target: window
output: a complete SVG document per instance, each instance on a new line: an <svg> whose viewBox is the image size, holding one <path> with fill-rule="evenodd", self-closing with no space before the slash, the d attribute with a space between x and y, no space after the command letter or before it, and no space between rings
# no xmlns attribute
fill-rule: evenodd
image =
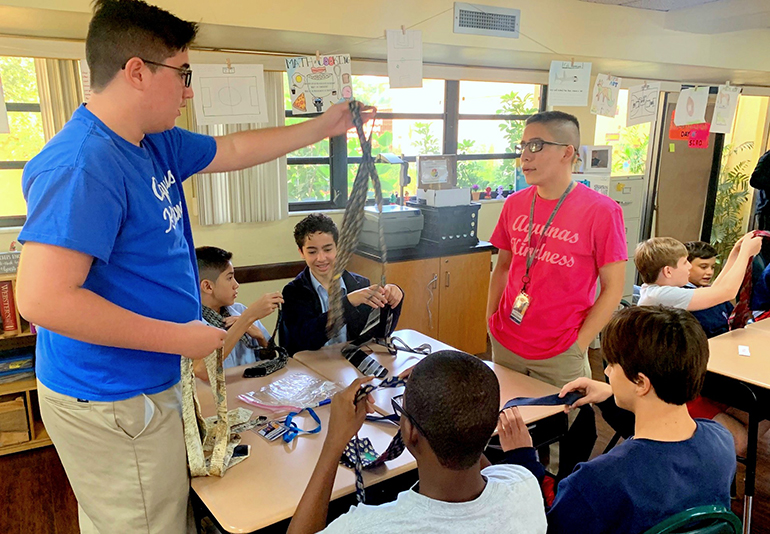
<svg viewBox="0 0 770 534"><path fill-rule="evenodd" d="M609 145L613 146L612 157L612 175L639 175L645 173L649 139L652 123L644 123L628 127L626 125L629 91L623 88L619 93L617 110L615 118L597 115L594 143L596 145Z"/></svg>
<svg viewBox="0 0 770 534"><path fill-rule="evenodd" d="M517 176L513 148L520 140L526 118L542 109L541 87L537 85L424 79L422 88L390 89L387 76L353 76L353 93L360 101L377 105L378 115L372 127L372 154L388 152L404 156L409 163L412 183L406 190L414 194L417 179L414 164L417 154L458 154L458 186L467 187L477 184L481 187L513 184ZM300 150L289 155L288 164L290 211L344 207L361 160L360 145L355 132L351 130L345 140L341 137L322 142L326 149L316 148L311 152ZM377 168L385 198L398 193L399 165L378 164ZM287 120L307 120L295 118L287 111ZM290 110L290 99L286 93L286 109Z"/></svg>
<svg viewBox="0 0 770 534"><path fill-rule="evenodd" d="M478 185L481 190L502 185L506 190L518 189L517 180L521 183L523 177L514 155L514 147L522 138L525 122L528 117L543 109L541 89L538 85L512 83L461 81L459 85L459 124L457 129L458 187L471 187Z"/></svg>
<svg viewBox="0 0 770 534"><path fill-rule="evenodd" d="M45 143L40 108L34 62L33 58L0 57L0 77L2 81L11 134L0 134L0 227L21 226L26 219L26 206L21 189L21 175L24 164L40 151Z"/></svg>

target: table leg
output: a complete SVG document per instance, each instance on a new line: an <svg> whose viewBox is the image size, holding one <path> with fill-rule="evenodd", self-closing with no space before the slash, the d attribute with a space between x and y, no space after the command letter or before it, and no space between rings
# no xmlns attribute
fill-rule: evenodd
<svg viewBox="0 0 770 534"><path fill-rule="evenodd" d="M752 508L755 486L758 442L758 429L760 418L756 404L749 413L748 434L748 441L746 461L746 475L744 489L744 505L743 516L744 534L749 534L751 530Z"/></svg>

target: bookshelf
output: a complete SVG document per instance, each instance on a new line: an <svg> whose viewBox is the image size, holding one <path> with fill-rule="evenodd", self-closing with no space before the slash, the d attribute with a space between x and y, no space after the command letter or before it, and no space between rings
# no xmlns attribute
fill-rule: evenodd
<svg viewBox="0 0 770 534"><path fill-rule="evenodd" d="M29 378L0 385L0 399L9 400L20 396L24 398L30 440L0 447L0 456L53 444L43 425L39 410L38 397L35 378ZM34 347L36 339L31 329L30 324L21 317L18 312L18 307L14 305L13 311L18 329L14 332L6 332L0 329L0 358L5 351L17 348ZM16 288L16 274L0 274L0 282L10 282L15 304Z"/></svg>

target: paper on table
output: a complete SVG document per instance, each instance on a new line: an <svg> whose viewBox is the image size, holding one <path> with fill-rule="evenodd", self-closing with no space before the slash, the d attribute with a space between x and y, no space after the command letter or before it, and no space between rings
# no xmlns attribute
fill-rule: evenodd
<svg viewBox="0 0 770 534"><path fill-rule="evenodd" d="M750 351L748 346L743 345L739 345L738 347L738 351L739 355L744 356L750 356Z"/></svg>
<svg viewBox="0 0 770 534"><path fill-rule="evenodd" d="M592 63L552 61L549 73L548 104L552 106L586 106L588 101L591 70Z"/></svg>
<svg viewBox="0 0 770 534"><path fill-rule="evenodd" d="M599 73L597 77L592 94L590 113L594 114L606 116L614 118L617 112L618 98L621 82L621 78L610 75Z"/></svg>
<svg viewBox="0 0 770 534"><path fill-rule="evenodd" d="M423 87L423 67L422 32L418 30L387 30L387 54L388 74L391 88Z"/></svg>
<svg viewBox="0 0 770 534"><path fill-rule="evenodd" d="M193 78L194 94L193 103L196 114L196 120L199 125L256 123L268 122L268 117L264 83L263 66L256 64L241 64L228 66L219 64L197 64L191 67L195 74Z"/></svg>
<svg viewBox="0 0 770 534"><path fill-rule="evenodd" d="M632 87L629 90L629 100L627 118L627 126L656 121L660 91L660 82L645 84Z"/></svg>
<svg viewBox="0 0 770 534"><path fill-rule="evenodd" d="M711 132L728 134L731 130L736 111L739 95L742 88L720 84L711 125Z"/></svg>
<svg viewBox="0 0 770 534"><path fill-rule="evenodd" d="M3 88L2 84L2 80L0 78L0 134L9 134L10 132L6 105L5 104Z"/></svg>
<svg viewBox="0 0 770 534"><path fill-rule="evenodd" d="M680 92L675 110L674 125L679 126L704 123L707 104L708 103L709 87L696 87L683 90Z"/></svg>

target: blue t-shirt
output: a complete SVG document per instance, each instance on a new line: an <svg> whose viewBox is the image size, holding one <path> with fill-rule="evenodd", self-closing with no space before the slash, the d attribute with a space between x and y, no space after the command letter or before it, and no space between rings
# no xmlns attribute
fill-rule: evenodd
<svg viewBox="0 0 770 534"><path fill-rule="evenodd" d="M729 329L729 318L733 311L734 307L731 302L727 301L709 308L691 312L699 322L709 338L726 333ZM688 289L696 289L696 286L689 282L684 287Z"/></svg>
<svg viewBox="0 0 770 534"><path fill-rule="evenodd" d="M721 505L729 509L730 503L729 490L736 468L734 443L730 432L716 422L697 418L697 429L690 439L679 442L663 442L644 439L630 439L615 447L608 453L577 466L574 472L560 482L554 503L547 515L549 534L558 533L589 532L593 534L617 533L630 534L642 533L669 517L692 507L708 505Z"/></svg>
<svg viewBox="0 0 770 534"><path fill-rule="evenodd" d="M24 169L22 187L28 206L27 221L18 239L63 247L90 255L94 260L83 287L121 307L151 318L182 323L201 318L197 268L182 181L206 167L216 155L215 139L177 128L144 137L140 146L133 145L113 132L85 107L81 106L65 126ZM96 345L79 341L38 328L36 372L40 381L55 392L87 400L110 401L159 392L177 383L180 377L180 356ZM88 322L90 318L73 313L71 320Z"/></svg>

